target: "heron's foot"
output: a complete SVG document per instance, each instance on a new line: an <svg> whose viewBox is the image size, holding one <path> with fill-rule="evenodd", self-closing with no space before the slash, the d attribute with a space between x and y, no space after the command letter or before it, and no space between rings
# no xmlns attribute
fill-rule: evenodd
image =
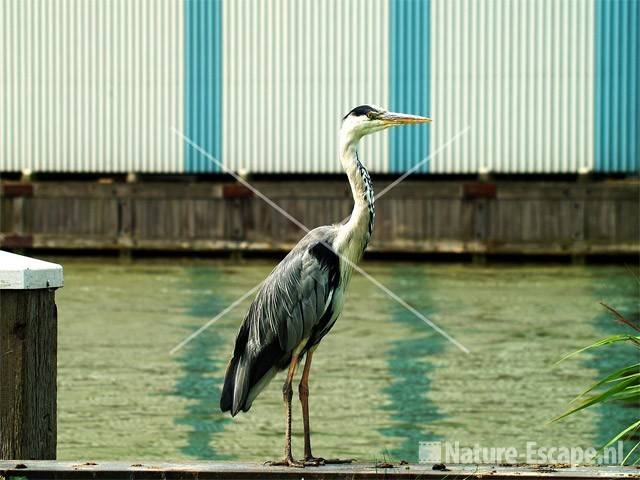
<svg viewBox="0 0 640 480"><path fill-rule="evenodd" d="M308 466L318 466L328 464L347 464L355 462L355 459L340 459L336 458L332 459L326 459L319 457L307 456L304 460L304 464Z"/></svg>
<svg viewBox="0 0 640 480"><path fill-rule="evenodd" d="M289 467L304 468L305 463L296 461L291 457L286 457L281 460L271 461L264 462L266 466L284 466Z"/></svg>

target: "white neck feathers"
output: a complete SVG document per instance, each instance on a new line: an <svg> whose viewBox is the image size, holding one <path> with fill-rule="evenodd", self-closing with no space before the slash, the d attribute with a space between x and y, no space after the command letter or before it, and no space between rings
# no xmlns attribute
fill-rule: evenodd
<svg viewBox="0 0 640 480"><path fill-rule="evenodd" d="M359 138L355 137L348 131L340 131L340 157L342 165L347 175L350 184L354 205L351 215L347 223L341 226L338 245L353 262L358 261L369 242L372 232L375 217L374 194L373 186L368 172L359 160L357 150Z"/></svg>

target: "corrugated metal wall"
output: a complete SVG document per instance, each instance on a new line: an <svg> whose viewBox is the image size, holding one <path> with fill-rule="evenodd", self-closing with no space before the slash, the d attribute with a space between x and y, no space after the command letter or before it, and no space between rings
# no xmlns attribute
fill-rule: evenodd
<svg viewBox="0 0 640 480"><path fill-rule="evenodd" d="M174 0L1 0L0 5L0 116L0 171L16 170L90 172L113 171L168 172L182 170L182 142L171 133L172 124L182 130L183 50L183 4Z"/></svg>
<svg viewBox="0 0 640 480"><path fill-rule="evenodd" d="M221 116L222 92L222 44L221 40L222 24L222 0L199 0L185 2L185 58L184 123L184 136L190 140L185 143L185 156L184 171L189 172L220 172L221 138L222 120ZM192 142L216 160L209 158L193 147Z"/></svg>
<svg viewBox="0 0 640 480"><path fill-rule="evenodd" d="M341 167L337 155L337 134L341 119L352 107L364 103L389 104L388 0L276 0L268 3L261 0L237 0L224 2L223 13L224 76L223 84L223 161L233 168L257 172L283 171L288 172L341 172ZM365 140L361 156L373 170L386 171L388 159L388 135L379 135Z"/></svg>
<svg viewBox="0 0 640 480"><path fill-rule="evenodd" d="M466 126L471 127L468 133L430 163L431 172L476 172L483 168L496 172L576 172L583 167L591 168L593 163L594 81L593 2L581 0L492 0L432 0L432 113L435 120L431 130L434 145L441 145Z"/></svg>
<svg viewBox="0 0 640 480"><path fill-rule="evenodd" d="M596 79L596 135L595 170L604 172L640 171L640 0L596 0L596 62L597 66Z"/></svg>
<svg viewBox="0 0 640 480"><path fill-rule="evenodd" d="M435 122L429 126L403 128L366 139L360 157L375 172L402 173L441 148L457 133L469 125L468 132L420 168L421 172L472 173L480 171L565 173L588 169L609 172L636 172L640 166L640 61L640 1L628 0L277 0L267 3L257 0L2 0L0 8L0 171L139 172L215 172L221 169L171 132L174 127L232 169L256 172L340 172L336 142L341 116L358 103L375 103L411 113L430 114Z"/></svg>
<svg viewBox="0 0 640 480"><path fill-rule="evenodd" d="M391 0L390 21L390 44L391 68L390 72L391 96L388 106L389 110L430 116L430 98L431 4L431 0ZM401 173L413 168L420 172L427 172L429 167L428 159L431 124L390 130L390 154L388 172Z"/></svg>

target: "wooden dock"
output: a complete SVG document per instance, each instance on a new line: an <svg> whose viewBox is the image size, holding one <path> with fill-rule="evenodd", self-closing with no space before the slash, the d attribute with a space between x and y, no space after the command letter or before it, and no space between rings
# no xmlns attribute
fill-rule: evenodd
<svg viewBox="0 0 640 480"><path fill-rule="evenodd" d="M390 254L397 253L497 255L637 255L640 251L640 184L639 180L573 181L448 181L407 179L375 202L377 209L375 232L369 251ZM84 181L3 182L0 186L0 248L129 251L215 252L242 251L288 251L305 232L242 185L219 179L199 182L176 182L104 183ZM293 180L251 180L252 185L309 228L338 222L349 214L352 202L345 179L312 178ZM374 178L377 191L381 192L391 180Z"/></svg>
<svg viewBox="0 0 640 480"><path fill-rule="evenodd" d="M217 462L189 462L179 463L157 462L82 462L60 461L0 461L0 476L5 478L20 477L39 479L78 479L82 478L109 479L188 479L211 480L295 479L358 480L397 479L405 480L416 479L436 480L471 479L512 480L516 478L537 479L587 480L594 479L640 478L640 469L633 467L605 466L578 467L541 465L533 466L447 465L445 470L434 470L431 464L383 464L361 463L346 465L328 465L319 467L293 468L263 466L257 463Z"/></svg>

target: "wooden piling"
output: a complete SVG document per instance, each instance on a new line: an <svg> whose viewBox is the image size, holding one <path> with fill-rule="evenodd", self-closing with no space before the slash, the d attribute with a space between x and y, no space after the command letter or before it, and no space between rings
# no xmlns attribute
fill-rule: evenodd
<svg viewBox="0 0 640 480"><path fill-rule="evenodd" d="M63 270L59 265L0 251L0 459L38 459L47 460L56 458L56 412L57 314L55 299L55 290L63 285Z"/></svg>

